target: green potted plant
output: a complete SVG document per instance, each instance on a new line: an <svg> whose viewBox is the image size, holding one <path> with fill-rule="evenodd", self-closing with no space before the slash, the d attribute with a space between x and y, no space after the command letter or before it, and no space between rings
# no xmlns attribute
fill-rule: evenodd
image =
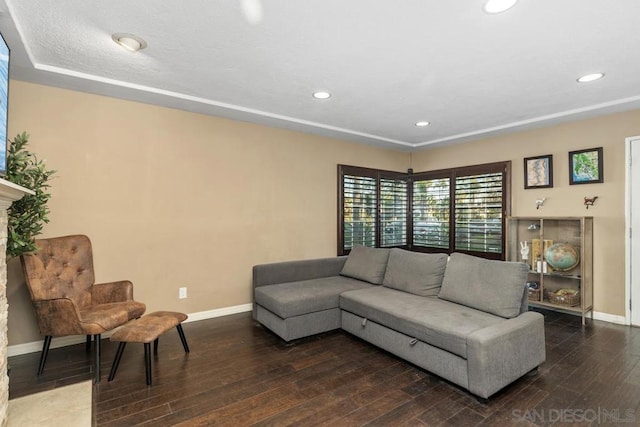
<svg viewBox="0 0 640 427"><path fill-rule="evenodd" d="M41 233L44 224L49 222L48 216L49 210L47 203L50 197L48 181L57 171L47 169L44 161L38 159L35 154L24 148L28 145L29 136L25 131L10 141L7 152L7 180L34 191L35 195L27 195L13 203L8 210L7 260L35 250L35 237Z"/></svg>

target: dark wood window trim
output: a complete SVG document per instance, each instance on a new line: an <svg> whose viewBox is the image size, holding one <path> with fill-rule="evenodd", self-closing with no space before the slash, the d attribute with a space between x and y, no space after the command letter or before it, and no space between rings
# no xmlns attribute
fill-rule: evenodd
<svg viewBox="0 0 640 427"><path fill-rule="evenodd" d="M345 176L353 176L373 179L375 183L375 203L373 215L375 217L373 231L373 241L375 247L383 247L382 234L384 231L381 219L382 206L381 185L381 180L395 180L404 182L408 184L408 174L391 171L343 165L338 165L338 249L337 251L339 255L344 255L350 252L349 246L345 244L345 236L344 221L345 210L344 206L345 198ZM406 243L393 246L408 248ZM409 202L407 200L407 209L405 212L405 218L408 213ZM407 231L406 220L404 220L404 226Z"/></svg>
<svg viewBox="0 0 640 427"><path fill-rule="evenodd" d="M349 248L345 249L344 210L345 195L344 191L345 175L350 176L371 178L375 184L375 211L369 209L374 217L372 232L376 235L371 241L375 247L381 247L382 243L383 229L381 215L381 180L388 179L406 182L406 212L405 216L406 226L406 238L402 243L394 246L422 252L443 252L450 253L456 251L485 257L491 259L505 259L505 218L510 215L511 195L511 161L506 161L410 174L344 165L338 165L338 255L344 255L349 253ZM500 244L501 252L486 252L460 249L456 249L456 217L455 213L456 187L457 178L469 177L484 174L501 174L501 193L502 197L500 233ZM414 222L413 214L414 182L434 179L450 179L449 191L450 211L448 221L448 241L447 247L436 247L424 246L414 241L414 227L419 227ZM398 243L397 239L392 241Z"/></svg>
<svg viewBox="0 0 640 427"><path fill-rule="evenodd" d="M443 248L428 246L422 246L411 240L410 247L413 251L430 252L444 252L448 253L459 252L480 256L491 259L505 259L505 220L510 214L511 188L511 161L506 161L447 169L412 174L412 183L424 180L449 179L449 194L450 206L448 230L449 230L447 247ZM456 201L458 179L466 177L491 174L501 174L501 185L502 205L500 209L501 216L500 227L500 252L482 251L463 249L456 247L456 235L459 231L456 225L456 207L460 208ZM412 197L414 195L412 184ZM414 229L413 223L410 229Z"/></svg>

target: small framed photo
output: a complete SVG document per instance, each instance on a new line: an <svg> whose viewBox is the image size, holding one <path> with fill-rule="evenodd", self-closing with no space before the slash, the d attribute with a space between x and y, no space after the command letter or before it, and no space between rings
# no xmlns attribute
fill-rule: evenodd
<svg viewBox="0 0 640 427"><path fill-rule="evenodd" d="M582 184L599 183L603 183L603 147L593 148L569 152L569 179L570 185Z"/></svg>
<svg viewBox="0 0 640 427"><path fill-rule="evenodd" d="M524 189L545 188L553 188L553 155L544 155L542 156L530 157L524 159Z"/></svg>

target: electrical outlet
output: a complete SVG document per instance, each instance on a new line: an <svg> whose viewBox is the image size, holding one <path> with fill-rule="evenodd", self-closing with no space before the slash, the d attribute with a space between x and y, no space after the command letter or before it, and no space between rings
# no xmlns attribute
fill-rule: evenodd
<svg viewBox="0 0 640 427"><path fill-rule="evenodd" d="M179 290L179 299L186 299L187 297L187 287L180 287Z"/></svg>

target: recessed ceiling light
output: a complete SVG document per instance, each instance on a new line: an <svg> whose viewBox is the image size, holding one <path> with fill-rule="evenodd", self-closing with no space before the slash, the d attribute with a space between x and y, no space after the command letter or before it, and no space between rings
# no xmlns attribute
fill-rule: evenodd
<svg viewBox="0 0 640 427"><path fill-rule="evenodd" d="M591 82L600 79L604 77L604 73L591 73L593 74L588 74L581 77L577 79L577 82L582 83Z"/></svg>
<svg viewBox="0 0 640 427"><path fill-rule="evenodd" d="M484 12L491 14L497 14L505 11L511 8L516 4L518 0L488 0L484 6Z"/></svg>
<svg viewBox="0 0 640 427"><path fill-rule="evenodd" d="M331 97L331 93L330 93L326 91L318 91L313 93L313 97L317 99L327 99Z"/></svg>
<svg viewBox="0 0 640 427"><path fill-rule="evenodd" d="M425 127L430 125L430 122L426 121L419 121L415 123L415 126L420 127Z"/></svg>
<svg viewBox="0 0 640 427"><path fill-rule="evenodd" d="M112 40L129 51L134 52L143 49L147 47L147 43L141 38L132 34L122 33L116 33L112 35Z"/></svg>

